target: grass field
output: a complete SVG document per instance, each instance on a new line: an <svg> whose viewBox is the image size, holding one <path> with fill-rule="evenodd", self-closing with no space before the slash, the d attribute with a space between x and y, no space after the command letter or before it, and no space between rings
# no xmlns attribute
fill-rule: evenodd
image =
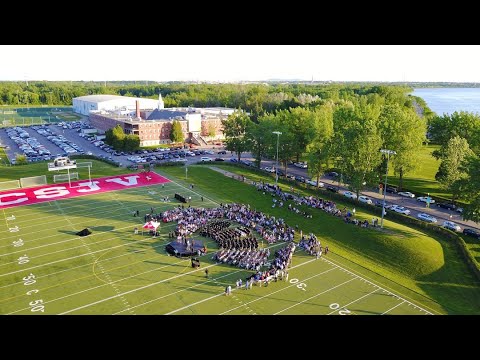
<svg viewBox="0 0 480 360"><path fill-rule="evenodd" d="M435 179L435 175L437 172L441 161L436 159L431 155L434 150L440 149L440 145L425 145L419 153L418 166L416 170L406 175L403 182L404 187L417 194L425 194L429 193L433 196L437 196L449 199L451 198L451 194L441 187L439 183ZM399 181L398 176L394 176L394 170L389 169L388 183L398 185Z"/></svg>
<svg viewBox="0 0 480 360"><path fill-rule="evenodd" d="M8 108L0 107L0 127L11 126L19 126L59 122L64 121L69 121L80 120L80 116L72 113L72 107L64 107L58 106L56 107L29 107L20 108L10 107Z"/></svg>
<svg viewBox="0 0 480 360"><path fill-rule="evenodd" d="M250 314L425 314L430 312L347 269L328 256L317 260L300 252L295 255L288 282L271 283L268 287L255 287L251 290L236 289L231 297L223 296L223 290L227 284L233 285L236 280L248 276L248 271L212 262L210 253L203 257L201 269L191 269L189 260L167 256L163 249L168 240L167 234L175 224L163 225L160 238L133 234L132 228L141 225L131 215L133 210L139 208L142 213L154 205L158 210L170 208L176 204L158 202L159 195L167 193L172 197L175 192L190 193L195 205L216 206L215 201L208 199L201 204L199 194L173 182L164 188L160 186L133 189L5 210L3 215L0 272L0 314ZM95 233L86 238L77 237L73 233L87 226ZM205 279L203 271L208 266L211 279ZM210 250L214 247L213 242L205 239ZM284 244L272 245L276 249ZM15 233L8 229L19 229Z"/></svg>
<svg viewBox="0 0 480 360"><path fill-rule="evenodd" d="M271 198L260 196L253 187L225 177L207 168L191 166L188 173L189 180L184 182L184 168L166 168L159 172L173 180L162 189L161 185L131 189L9 209L0 214L0 314L289 314L373 314L480 313L479 285L474 283L465 266L456 256L453 247L403 226L387 222L391 234L348 226L324 213L314 210L314 218L310 220L289 212L271 208ZM271 283L268 287L255 287L251 290L235 290L230 298L223 295L225 286L247 276L250 272L211 261L214 243L205 238L209 252L202 260L201 269L191 269L190 261L168 256L163 249L175 224L162 224L159 238L133 234L133 228L142 224L131 213L138 208L143 215L153 206L159 211L171 208L179 203L164 203L159 199L168 194L171 199L176 191L192 197L192 206L216 206L221 202L241 201L271 214L283 216L290 225L298 224L305 231L313 231L332 251L320 260L296 250L288 282ZM82 238L73 234L87 226L94 231L92 235ZM203 272L208 266L211 278L206 279ZM196 183L194 191L185 186L190 182ZM374 272L367 270L373 264L379 264ZM284 246L274 243L272 249ZM200 201L201 194L206 201Z"/></svg>

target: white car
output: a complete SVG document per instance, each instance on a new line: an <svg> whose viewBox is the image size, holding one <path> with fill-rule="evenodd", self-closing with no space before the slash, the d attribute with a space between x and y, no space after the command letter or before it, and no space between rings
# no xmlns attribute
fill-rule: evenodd
<svg viewBox="0 0 480 360"><path fill-rule="evenodd" d="M373 203L371 199L366 196L361 195L363 196L359 196L359 198L358 198L360 202L366 203L371 205Z"/></svg>
<svg viewBox="0 0 480 360"><path fill-rule="evenodd" d="M417 216L419 219L428 222L433 223L437 223L437 219L434 217L428 214L424 213L419 213Z"/></svg>
<svg viewBox="0 0 480 360"><path fill-rule="evenodd" d="M264 170L271 173L275 173L275 168L273 167L265 167Z"/></svg>
<svg viewBox="0 0 480 360"><path fill-rule="evenodd" d="M305 169L309 168L308 167L307 163L301 162L297 162L299 163L294 163L294 166Z"/></svg>
<svg viewBox="0 0 480 360"><path fill-rule="evenodd" d="M390 208L390 210L406 215L410 215L410 210L409 210L402 206L396 205L392 205Z"/></svg>
<svg viewBox="0 0 480 360"><path fill-rule="evenodd" d="M444 221L442 225L445 228L454 231L458 232L462 231L461 227L457 224L451 221Z"/></svg>
<svg viewBox="0 0 480 360"><path fill-rule="evenodd" d="M317 181L310 179L312 180L308 180L305 182L313 186L317 187ZM319 182L318 185L318 187L324 187L324 183L323 182Z"/></svg>
<svg viewBox="0 0 480 360"><path fill-rule="evenodd" d="M213 159L209 157L201 157L200 161L201 160L203 162L209 162L213 161Z"/></svg>
<svg viewBox="0 0 480 360"><path fill-rule="evenodd" d="M415 198L415 195L413 193L409 192L399 192L398 195L406 197Z"/></svg>
<svg viewBox="0 0 480 360"><path fill-rule="evenodd" d="M357 195L349 191L345 191L344 194L345 197L353 199L357 199Z"/></svg>
<svg viewBox="0 0 480 360"><path fill-rule="evenodd" d="M427 203L427 201L428 197L418 197L417 200L418 201L422 202ZM429 199L430 203L431 204L435 203L435 200L430 197Z"/></svg>

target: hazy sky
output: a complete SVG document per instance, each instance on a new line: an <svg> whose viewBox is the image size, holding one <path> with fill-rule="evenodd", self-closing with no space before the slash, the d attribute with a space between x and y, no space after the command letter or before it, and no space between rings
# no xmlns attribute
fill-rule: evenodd
<svg viewBox="0 0 480 360"><path fill-rule="evenodd" d="M35 46L24 45L10 46L0 45L0 80L136 80L173 81L223 81L288 79L350 81L423 81L480 82L480 46L476 45L327 45L206 45L62 45Z"/></svg>

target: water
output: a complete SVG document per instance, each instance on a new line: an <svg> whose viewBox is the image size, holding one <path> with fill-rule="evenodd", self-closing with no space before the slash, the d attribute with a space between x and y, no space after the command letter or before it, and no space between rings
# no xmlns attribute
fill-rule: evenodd
<svg viewBox="0 0 480 360"><path fill-rule="evenodd" d="M480 114L480 88L418 88L420 89L415 89L412 95L420 97L424 99L430 109L438 115L451 114L456 111L466 111Z"/></svg>

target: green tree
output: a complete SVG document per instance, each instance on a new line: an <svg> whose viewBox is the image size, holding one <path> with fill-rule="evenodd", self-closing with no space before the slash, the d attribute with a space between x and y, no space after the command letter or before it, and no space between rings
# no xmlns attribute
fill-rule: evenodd
<svg viewBox="0 0 480 360"><path fill-rule="evenodd" d="M23 165L28 164L28 162L26 156L26 155L21 154L17 154L15 160L17 165Z"/></svg>
<svg viewBox="0 0 480 360"><path fill-rule="evenodd" d="M267 114L258 118L258 123L250 122L248 124L245 135L249 142L251 151L254 157L256 166L261 168L261 162L262 158L269 154L276 141L276 135L273 134L275 123L275 116L271 114Z"/></svg>
<svg viewBox="0 0 480 360"><path fill-rule="evenodd" d="M174 120L172 123L172 127L170 135L170 140L174 143L180 143L184 141L184 136L181 124L178 120Z"/></svg>
<svg viewBox="0 0 480 360"><path fill-rule="evenodd" d="M128 135L126 135L123 141L124 141L124 145L123 147L125 151L134 151L139 149L140 145L140 139L138 135L130 134Z"/></svg>
<svg viewBox="0 0 480 360"><path fill-rule="evenodd" d="M477 223L480 223L480 182L477 180L480 179L480 158L476 155L465 158L461 167L461 172L467 175L454 182L453 186L461 199L467 200L470 203L464 206L463 216L464 220L471 220Z"/></svg>
<svg viewBox="0 0 480 360"><path fill-rule="evenodd" d="M441 145L445 145L449 140L457 135L467 140L470 146L477 154L480 153L480 140L479 136L480 128L480 115L468 112L460 111L462 112L455 112L451 115L445 114L441 116L434 117L429 124L429 134L432 139L432 141ZM433 155L439 155L437 153Z"/></svg>
<svg viewBox="0 0 480 360"><path fill-rule="evenodd" d="M241 155L244 152L251 149L250 142L248 138L245 135L247 127L251 125L251 120L247 114L241 110L236 110L233 114L229 115L226 119L222 120L223 130L226 140L226 150L236 152L238 161L240 161Z"/></svg>
<svg viewBox="0 0 480 360"><path fill-rule="evenodd" d="M301 155L306 151L307 147L315 137L315 133L314 129L318 113L301 107L291 108L288 118L289 119L287 124L288 130L293 136L293 143L295 150L296 162L300 161Z"/></svg>
<svg viewBox="0 0 480 360"><path fill-rule="evenodd" d="M351 189L355 191L358 197L360 191L368 181L372 181L375 177L375 169L381 161L381 157L379 152L382 142L375 119L362 119L352 106L344 106L335 111L334 116L334 128L336 131L332 139L332 155L336 158L339 168L348 179Z"/></svg>
<svg viewBox="0 0 480 360"><path fill-rule="evenodd" d="M459 187L457 182L468 177L463 165L466 159L473 156L474 154L470 148L467 140L458 136L455 136L449 140L444 150L441 155L441 163L438 171L434 178L446 189L452 191L452 201L458 198L462 189Z"/></svg>
<svg viewBox="0 0 480 360"><path fill-rule="evenodd" d="M330 103L319 107L314 110L314 124L313 131L314 137L312 142L307 146L308 166L308 171L312 177L316 177L317 185L328 164L330 155L331 138L333 135L333 107Z"/></svg>
<svg viewBox="0 0 480 360"><path fill-rule="evenodd" d="M426 140L426 123L424 119L419 117L414 109L402 106L398 104L389 104L384 107L379 117L379 129L382 139L382 148L396 151L396 155L392 157L392 164L395 174L399 174L399 188L402 189L404 175L414 170L418 164L418 157L419 151ZM386 167L386 156L384 156L382 165ZM383 174L385 169L382 167L379 172Z"/></svg>

